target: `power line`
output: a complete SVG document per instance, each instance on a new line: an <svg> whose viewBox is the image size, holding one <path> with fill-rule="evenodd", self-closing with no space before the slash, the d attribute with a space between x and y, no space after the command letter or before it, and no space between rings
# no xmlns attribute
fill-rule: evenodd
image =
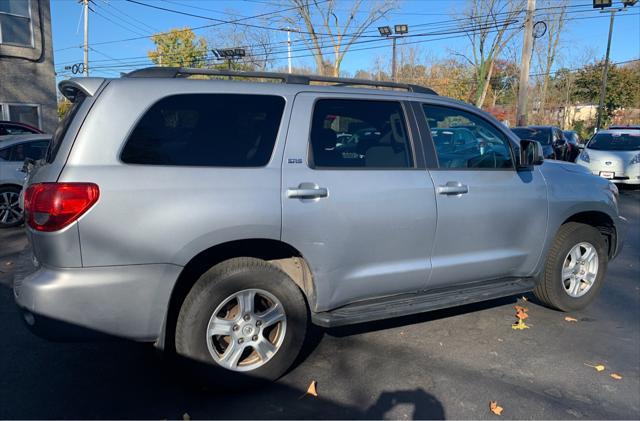
<svg viewBox="0 0 640 421"><path fill-rule="evenodd" d="M426 40L414 42L405 42L404 45L444 39L456 38L461 36L465 36L469 33L485 30L492 32L491 29L495 29L505 24L516 23L504 21L495 24L480 26L482 25L471 26L468 28L455 30L413 34L405 36L405 38L421 38L433 36L459 34L463 34L458 36L439 38L431 40ZM375 39L369 39L353 42L352 45L371 44L376 43L380 44L367 48L362 48L352 49L349 51L360 51L380 48L380 46L387 42L386 38L378 37ZM252 54L255 56L260 56L284 54L286 50L273 52L259 53ZM292 49L292 52L306 52L313 51L306 47L300 47L302 48ZM146 60L143 62L138 61L130 63L132 67L138 65L143 65L149 62ZM291 56L297 58L315 56L315 53ZM332 45L320 46L320 50L325 50L333 48ZM210 60L206 56L204 60Z"/></svg>
<svg viewBox="0 0 640 421"><path fill-rule="evenodd" d="M472 28L461 28L449 32L443 31L433 32L429 33L415 34L408 35L407 37L420 37L440 35L449 33L453 34L458 33L462 33L466 34L470 32ZM365 40L352 43L354 45L365 43L381 43L387 41L377 36L375 37L367 37L372 39ZM145 56L118 59L118 61L122 62L127 59L134 59L138 58L145 59L144 62L133 62L128 64L132 67L149 64ZM280 51L276 50L265 53L261 53L253 54L253 56L263 56L270 55L275 56L276 59L279 59L278 55L285 53L284 49ZM447 24L451 25L450 21L441 21L443 22L428 23L413 25L411 27L416 27L429 25L433 27L437 24ZM566 19L568 21L575 20L599 18L603 16L584 16ZM375 47L367 48L352 49L352 51L358 51L374 49L379 47L377 44ZM314 56L315 52L310 54L294 56L297 58L308 57ZM583 13L587 10L573 10L566 13ZM312 51L308 48L299 48L292 51ZM281 42L266 44L269 46L285 44L286 42ZM408 45L432 40L426 40L424 41L412 42L404 43ZM333 47L331 45L321 46L321 50ZM555 10L561 7L549 7L543 9ZM582 7L585 5L571 5L567 7ZM445 39L456 38L454 37L443 37L445 38L433 39L434 40ZM99 45L105 43L95 43L92 45ZM107 60L100 60L100 62L109 61ZM277 13L279 12L271 12L267 14ZM230 23L235 21L224 21ZM246 18L246 19L255 18L255 17ZM218 24L208 26L217 26ZM253 46L244 46L248 48ZM212 60L211 59L204 57L208 60ZM264 16L265 14L256 16ZM632 16L636 14L628 14ZM263 45L255 45L259 47ZM537 10L542 10L542 8ZM480 30L476 28L475 30ZM101 67L106 68L106 66Z"/></svg>
<svg viewBox="0 0 640 421"><path fill-rule="evenodd" d="M104 4L106 6L105 9L113 10L119 15L123 16L124 18L134 22L147 28L148 29L143 29L143 33L144 32L150 30L155 33L161 31L158 29L150 25L143 21L132 16L127 13L116 7L113 1L105 0L101 0ZM97 0L94 0L94 4L97 4ZM142 29L139 25L138 28Z"/></svg>
<svg viewBox="0 0 640 421"><path fill-rule="evenodd" d="M228 21L223 21L212 24L204 25L192 28L187 28L176 31L179 32L194 31L202 29L214 27L226 24L235 24L245 20L254 19L271 15L281 14L281 13L292 10L297 9L297 6L285 9L264 13L258 15L246 17ZM150 38L152 36L147 36L133 37L115 40L105 41L93 43L93 45L102 45L132 41ZM78 46L68 46L53 51L56 52L63 51L78 48ZM165 31L152 35L165 35L171 33L171 31ZM318 3L323 3L331 0L319 0Z"/></svg>
<svg viewBox="0 0 640 421"><path fill-rule="evenodd" d="M114 24L115 25L128 31L135 34L140 35L140 32L139 32L124 25L98 12L93 8L90 5L88 9L96 15Z"/></svg>
<svg viewBox="0 0 640 421"><path fill-rule="evenodd" d="M285 12L297 9L297 7L293 7L285 9L260 14L255 16L244 17L240 19L220 22L213 24L199 26L192 28L188 28L181 30L177 30L178 32L189 31L197 31L203 29L210 28L226 24L233 24L243 20L253 19L270 15L274 15L281 14ZM468 17L463 18L459 18L413 25L410 26L413 28L427 26L433 27L435 25L448 25L453 26L452 22L459 22L471 19ZM112 40L93 43L95 45L104 45L150 38L152 35L143 36ZM539 8L538 11L543 10L548 10L589 6L586 4L578 4L580 5L557 6L551 6L543 8ZM482 15L475 16L474 18L478 19L506 14L509 12L502 12L502 13ZM70 46L55 50L55 52L78 48L81 46ZM279 28L264 27L264 29L273 30L283 32ZM160 32L153 35L165 35L171 31ZM365 34L377 31L373 29L364 32ZM320 39L325 39L330 35L321 35ZM343 34L343 36L351 37L356 34ZM278 44L286 44L286 41L275 43ZM208 17L201 17L207 19L212 19ZM321 2L330 1L328 0L322 0ZM586 10L575 12L585 12ZM196 6L187 6L191 8ZM593 11L592 7L589 11ZM379 35L374 35L373 38Z"/></svg>
<svg viewBox="0 0 640 421"><path fill-rule="evenodd" d="M370 47L351 49L351 51L365 51L380 48L380 45L387 40L380 38L376 39L357 41L352 44L357 45L371 43L381 43L377 45ZM468 28L470 29L458 31L464 35L442 37L434 39L422 40L410 42L405 42L402 44L406 45L421 44L419 43L464 37L473 28ZM148 60L136 61L129 63L130 67L133 67L150 64ZM597 16L585 17L580 17L565 19L568 21L573 20L592 19L603 18L602 14ZM267 54L275 56L275 59L283 59L278 54L285 54L284 50L280 51L270 52ZM293 58L298 58L313 57L315 53L309 54L299 54L292 57ZM294 49L294 52L307 52L312 50L305 47L303 48ZM430 34L416 34L406 36L408 37L415 37L419 36L423 37L427 35L435 35L432 33ZM204 58L210 62L209 63L213 62L212 58L206 57ZM327 46L320 48L323 49L333 48L330 46ZM253 55L255 56L266 55L264 54L258 53ZM637 15L635 14L628 14L623 16ZM102 68L106 68L108 66L99 66ZM483 29L481 28L476 28L476 30ZM116 67L125 67L119 65Z"/></svg>

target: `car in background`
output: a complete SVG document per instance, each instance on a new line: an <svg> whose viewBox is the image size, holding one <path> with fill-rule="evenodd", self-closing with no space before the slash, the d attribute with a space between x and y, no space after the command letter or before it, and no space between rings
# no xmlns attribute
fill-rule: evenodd
<svg viewBox="0 0 640 421"><path fill-rule="evenodd" d="M628 130L626 129L640 130L640 125L613 125L609 127L609 130Z"/></svg>
<svg viewBox="0 0 640 421"><path fill-rule="evenodd" d="M44 132L37 128L24 123L8 121L0 121L0 136L13 135L36 134L41 134Z"/></svg>
<svg viewBox="0 0 640 421"><path fill-rule="evenodd" d="M542 145L544 157L546 159L552 159L568 161L568 150L569 148L561 130L559 128L551 126L528 126L524 127L516 127L511 130L521 139L533 140L537 141Z"/></svg>
<svg viewBox="0 0 640 421"><path fill-rule="evenodd" d="M23 222L23 212L20 205L19 197L25 178L25 174L22 170L26 159L38 160L43 158L48 148L51 136L43 134L29 134L27 135L18 135L0 136L0 229L12 227L19 225Z"/></svg>
<svg viewBox="0 0 640 421"><path fill-rule="evenodd" d="M601 130L591 138L575 162L589 169L593 174L602 176L615 183L625 184L640 185L640 129L618 129L614 130Z"/></svg>
<svg viewBox="0 0 640 421"><path fill-rule="evenodd" d="M567 142L569 148L568 157L568 161L575 162L575 161L580 153L580 151L584 146L577 132L570 130L564 130L563 134Z"/></svg>

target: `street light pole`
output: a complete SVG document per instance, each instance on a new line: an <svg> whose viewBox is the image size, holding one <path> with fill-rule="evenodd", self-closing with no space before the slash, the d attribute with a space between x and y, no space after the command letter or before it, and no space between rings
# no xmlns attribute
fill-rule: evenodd
<svg viewBox="0 0 640 421"><path fill-rule="evenodd" d="M390 26L386 26L378 27L379 32L381 36L392 39L392 81L395 82L397 81L397 68L396 52L397 38L404 35L408 33L408 25L404 24L395 25L393 31ZM395 35L392 34L395 32Z"/></svg>
<svg viewBox="0 0 640 421"><path fill-rule="evenodd" d="M395 36L393 37L392 38L392 46L393 44L392 51L392 81L395 82L397 81L396 57L396 45L397 37Z"/></svg>
<svg viewBox="0 0 640 421"><path fill-rule="evenodd" d="M618 12L622 12L626 11L628 7L634 6L638 0L622 0L623 7L619 8L614 8L610 10L603 10L612 6L613 0L593 0L593 7L602 9L600 13L610 13L610 22L606 52L602 78L596 124L596 132L600 129L602 123L604 111L604 104L606 96L606 89L608 73L610 49L615 15Z"/></svg>

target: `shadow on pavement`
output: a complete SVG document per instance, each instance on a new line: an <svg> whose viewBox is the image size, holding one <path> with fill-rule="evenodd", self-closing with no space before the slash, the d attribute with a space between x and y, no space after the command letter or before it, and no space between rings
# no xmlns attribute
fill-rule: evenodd
<svg viewBox="0 0 640 421"><path fill-rule="evenodd" d="M149 344L138 343L91 331L76 324L41 318L36 323L65 325L99 340L88 342L50 342L34 335L27 329L21 313L14 304L11 288L0 288L0 329L8 333L0 351L0 419L53 419L57 418L88 419L181 419L185 413L191 418L260 419L371 419L382 418L399 406L416 419L445 419L444 407L437 399L422 388L407 390L384 390L370 407L354 406L323 397L323 384L319 385L319 397L304 395L310 378L298 375L298 380L285 379L276 383L262 383L254 389L240 389L234 392L226 391L224 385L219 385L215 391L202 386L186 374L185 365L172 358L159 358L160 353ZM322 332L315 329L300 361L316 347L322 338ZM196 371L210 371L210 366L190 360L188 366ZM336 353L334 364L348 366L349 362L346 354ZM242 380L256 380L246 374ZM11 286L11 281L1 286Z"/></svg>

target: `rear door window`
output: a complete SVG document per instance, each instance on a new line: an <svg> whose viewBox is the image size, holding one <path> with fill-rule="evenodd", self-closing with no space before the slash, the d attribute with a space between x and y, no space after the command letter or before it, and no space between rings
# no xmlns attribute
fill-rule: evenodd
<svg viewBox="0 0 640 421"><path fill-rule="evenodd" d="M284 98L278 96L260 95L216 94L183 94L166 97L154 104L143 116L137 124L126 143L121 155L122 162L133 164L191 166L234 167L258 167L267 165L273 151L281 121L285 104Z"/></svg>
<svg viewBox="0 0 640 421"><path fill-rule="evenodd" d="M322 99L317 101L314 109L310 140L310 163L313 168L329 168L352 167L365 169L370 168L403 169L414 167L413 155L401 102L341 99Z"/></svg>

